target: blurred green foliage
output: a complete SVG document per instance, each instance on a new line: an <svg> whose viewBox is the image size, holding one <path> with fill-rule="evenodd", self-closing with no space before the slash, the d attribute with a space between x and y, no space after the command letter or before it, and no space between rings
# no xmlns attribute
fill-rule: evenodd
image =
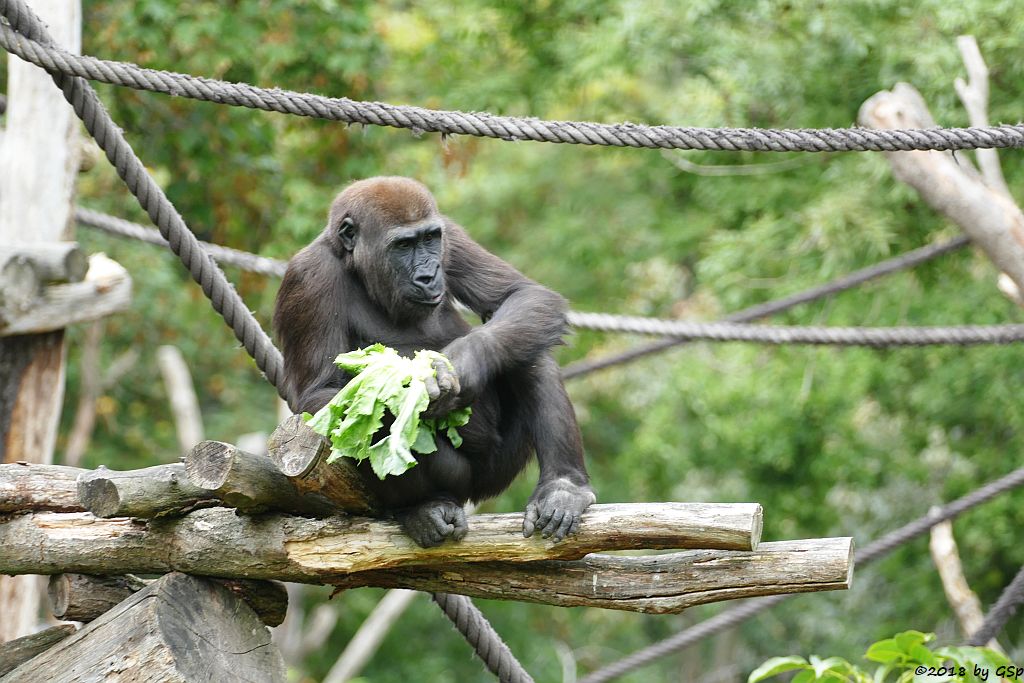
<svg viewBox="0 0 1024 683"><path fill-rule="evenodd" d="M408 174L430 185L442 208L484 244L530 276L566 294L577 309L704 319L802 289L891 255L957 233L890 174L883 156L870 154L794 155L626 150L413 135L393 129L353 127L99 86L101 96L144 161L200 237L271 256L288 257L321 230L331 197L349 180L379 174ZM1024 4L1010 0L822 2L613 0L422 2L317 1L199 2L85 0L84 52L199 75L354 98L541 117L706 126L837 127L852 125L865 98L902 80L919 88L942 125L967 124L951 82L964 72L954 41L959 33L975 34L991 70L991 121L1018 122L1024 70ZM729 344L690 346L571 383L596 488L602 501L756 500L766 507L765 539L852 535L861 544L1020 464L1024 442L1024 409L1017 401L1024 376L1021 348L939 348L887 351L761 347ZM192 366L209 438L226 440L275 426L275 394L169 252L78 230L88 249L106 251L129 268L136 280L134 308L105 322L103 364L134 345L142 360L104 396L87 466L136 467L176 459L173 423L153 357L157 344L176 343ZM770 653L818 650L855 658L872 641L907 627L935 631L944 644L962 641L922 539L859 574L849 594L803 596L718 639L625 677L623 681L741 679ZM777 321L792 324L874 325L1020 322L1024 315L995 291L995 269L979 253L963 251L909 272L786 314ZM574 666L580 675L718 611L717 605L668 617L481 601L482 608L538 681L558 680ZM491 680L433 606L418 600L363 674L369 682ZM1022 495L1018 492L962 517L955 525L967 576L988 605L1024 560ZM381 593L364 589L339 596L341 618L329 645L295 668L302 681L321 678ZM80 179L82 204L146 222L105 161ZM640 340L581 331L558 353L563 363L624 348ZM261 321L268 322L277 282L229 270L228 274ZM744 166L794 160L765 174L710 176L683 170L697 165ZM487 510L522 510L535 475L530 472ZM1024 181L1024 156L1011 150L1000 155L1011 189ZM65 435L79 388L78 349L71 346ZM1020 617L1004 633L1011 655L1024 656Z"/></svg>

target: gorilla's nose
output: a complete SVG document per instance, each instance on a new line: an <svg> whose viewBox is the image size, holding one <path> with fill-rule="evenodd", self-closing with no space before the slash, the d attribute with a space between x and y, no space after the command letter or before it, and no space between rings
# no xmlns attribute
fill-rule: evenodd
<svg viewBox="0 0 1024 683"><path fill-rule="evenodd" d="M436 271L430 274L424 273L417 274L414 278L414 282L419 286L423 288L429 288L433 284L436 279Z"/></svg>

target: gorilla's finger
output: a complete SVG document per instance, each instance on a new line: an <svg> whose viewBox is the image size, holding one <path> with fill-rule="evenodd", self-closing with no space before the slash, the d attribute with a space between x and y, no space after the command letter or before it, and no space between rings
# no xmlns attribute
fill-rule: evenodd
<svg viewBox="0 0 1024 683"><path fill-rule="evenodd" d="M531 537L535 530L537 519L537 506L533 503L529 503L526 508L524 516L523 531L524 537Z"/></svg>
<svg viewBox="0 0 1024 683"><path fill-rule="evenodd" d="M549 538L559 528L566 514L566 511L562 509L555 509L549 521L545 526L542 532L542 537Z"/></svg>
<svg viewBox="0 0 1024 683"><path fill-rule="evenodd" d="M571 536L576 534L579 530L581 519L581 515L574 514L571 525L566 534L566 536Z"/></svg>
<svg viewBox="0 0 1024 683"><path fill-rule="evenodd" d="M438 381L434 377L428 376L423 380L426 388L427 394L430 400L433 401L439 398L441 392Z"/></svg>
<svg viewBox="0 0 1024 683"><path fill-rule="evenodd" d="M552 506L548 506L539 510L537 515L536 522L537 528L544 530L550 522L553 514L556 512L556 508Z"/></svg>
<svg viewBox="0 0 1024 683"><path fill-rule="evenodd" d="M558 527L554 532L552 536L555 541L561 541L569 535L570 531L574 525L574 521L579 518L575 513L567 511Z"/></svg>
<svg viewBox="0 0 1024 683"><path fill-rule="evenodd" d="M461 540L468 534L468 523L465 514L460 508L455 520L454 521L454 531L451 537L456 540Z"/></svg>

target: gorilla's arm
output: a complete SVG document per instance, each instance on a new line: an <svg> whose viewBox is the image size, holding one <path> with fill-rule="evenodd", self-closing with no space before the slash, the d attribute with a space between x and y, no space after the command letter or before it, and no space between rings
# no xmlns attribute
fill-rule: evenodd
<svg viewBox="0 0 1024 683"><path fill-rule="evenodd" d="M446 226L446 256L445 271L451 293L461 302L480 316L485 323L450 344L444 351L456 368L464 399L472 400L492 377L508 368L534 362L537 357L560 343L567 329L567 302L562 296L522 275L517 270L476 243L456 224L448 222Z"/></svg>
<svg viewBox="0 0 1024 683"><path fill-rule="evenodd" d="M350 378L335 366L333 361L337 354L349 349L346 320L338 304L345 301L344 284L338 259L320 239L300 252L290 261L277 296L273 323L283 352L285 384L289 405L293 411L314 413L326 404L345 384Z"/></svg>

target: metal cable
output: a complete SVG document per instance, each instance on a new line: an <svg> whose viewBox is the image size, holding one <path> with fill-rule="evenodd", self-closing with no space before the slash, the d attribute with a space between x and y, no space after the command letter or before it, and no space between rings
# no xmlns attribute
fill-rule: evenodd
<svg viewBox="0 0 1024 683"><path fill-rule="evenodd" d="M75 218L80 224L112 234L156 245L169 246L167 242L157 229L151 228L104 213L82 207L75 207ZM287 266L285 261L262 256L220 245L201 241L202 247L219 263L234 266L246 271L279 278L283 276Z"/></svg>
<svg viewBox="0 0 1024 683"><path fill-rule="evenodd" d="M142 68L134 64L71 54L53 45L36 42L36 36L14 26L18 33L0 26L0 47L48 70L127 87L231 105L323 119L408 129L418 133L460 134L514 141L527 140L554 143L668 149L787 152L941 150L1024 147L1024 124L987 127L907 129L802 129L706 128L643 125L630 123L605 124L592 122L559 121L440 110L327 97L202 78L189 75Z"/></svg>
<svg viewBox="0 0 1024 683"><path fill-rule="evenodd" d="M130 190L157 226L171 249L188 269L194 280L199 283L216 311L220 314L272 385L281 393L282 367L281 355L209 254L205 252L161 189L150 176L106 111L92 87L83 79L51 71L51 76L89 132L95 139ZM52 41L41 21L22 0L0 0L0 13L19 34L37 41L36 45L52 45Z"/></svg>
<svg viewBox="0 0 1024 683"><path fill-rule="evenodd" d="M724 317L723 322L748 322L779 313L804 303L812 302L855 287L877 278L913 267L942 255L967 246L971 242L965 235L948 241L922 247L843 276L834 280L779 299L752 306ZM566 380L606 368L622 364L688 343L686 339L668 338L595 359L579 361L566 367L561 374Z"/></svg>
<svg viewBox="0 0 1024 683"><path fill-rule="evenodd" d="M999 634L1005 625L1024 601L1024 566L1022 566L1013 580L1004 590L998 599L995 605L986 616L983 623L979 628L970 638L968 644L974 646L985 646Z"/></svg>
<svg viewBox="0 0 1024 683"><path fill-rule="evenodd" d="M720 322L704 323L591 313L572 312L569 316L570 324L588 329L674 337L678 339L723 342L731 341L752 342L775 345L792 344L859 346L878 348L898 346L1004 344L1024 341L1024 324L896 327L847 327L754 325L742 323Z"/></svg>
<svg viewBox="0 0 1024 683"><path fill-rule="evenodd" d="M456 628L474 648L477 655L485 664L490 671L496 675L501 683L533 683L533 679L523 668L500 637L479 610L467 596L442 593L433 593L432 598L445 613Z"/></svg>
<svg viewBox="0 0 1024 683"><path fill-rule="evenodd" d="M88 83L77 77L51 72L52 77L90 133L104 151L120 176L160 230L168 245L187 267L195 280L199 282L214 308L225 320L272 385L287 399L279 385L283 379L283 365L281 355L210 256L202 247L159 187L148 174ZM531 681L470 599L460 596L452 605L452 612L444 605L453 601L442 598L438 603L472 645L480 658L500 677L504 671L508 681ZM0 0L0 14L22 35L38 41L37 46L53 44L42 22L22 0Z"/></svg>
<svg viewBox="0 0 1024 683"><path fill-rule="evenodd" d="M580 679L577 683L605 683L646 665L658 659L686 648L736 625L795 595L778 595L746 601L736 606L728 608L713 617L627 656ZM860 567L883 557L895 549L922 535L941 522L949 520L1002 494L1024 485L1024 468L1020 468L975 490L970 493L899 528L866 546L855 554L855 566ZM1024 584L1024 580L1019 573L1017 578Z"/></svg>

